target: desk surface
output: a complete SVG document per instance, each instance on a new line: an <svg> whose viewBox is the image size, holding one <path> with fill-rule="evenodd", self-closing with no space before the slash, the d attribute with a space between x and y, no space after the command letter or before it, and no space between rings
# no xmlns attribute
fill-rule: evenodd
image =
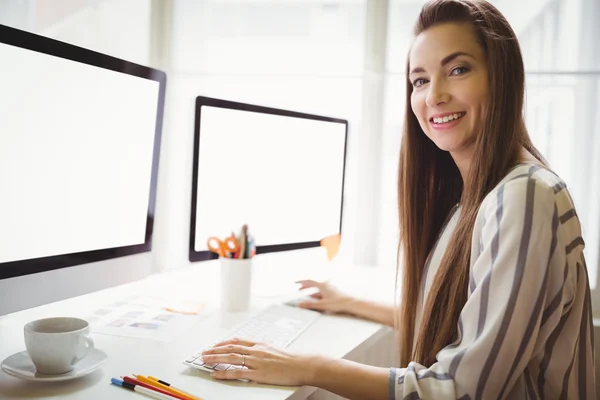
<svg viewBox="0 0 600 400"><path fill-rule="evenodd" d="M206 262L185 269L153 275L141 281L0 317L0 360L25 349L23 338L23 325L31 320L53 316L70 316L85 317L108 300L134 294L153 294L185 293L187 298L207 303L207 307L193 327L168 343L92 333L96 346L108 355L107 364L101 369L85 377L71 381L50 383L30 382L11 377L0 370L0 399L109 399L113 400L142 398L139 395L111 385L110 378L125 375L137 374L157 376L206 400L217 399L277 400L306 398L316 389L309 387L282 387L250 383L213 381L208 373L189 368L181 362L193 352L220 336L233 326L269 304L278 303L298 295L293 284L294 280L306 278L317 279L330 278L335 285L348 292L361 297L391 302L393 298L394 274L390 269L357 266L347 267L322 265L317 269L304 269L266 266L255 266L252 304L249 311L234 313L220 311L218 305L218 262ZM287 348L294 352L318 353L335 358L342 358L354 351L367 347L389 332L390 328L364 320L338 315L324 315Z"/></svg>

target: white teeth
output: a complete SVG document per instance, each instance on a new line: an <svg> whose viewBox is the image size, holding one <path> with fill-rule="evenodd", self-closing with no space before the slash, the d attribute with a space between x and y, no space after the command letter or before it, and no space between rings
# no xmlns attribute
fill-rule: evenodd
<svg viewBox="0 0 600 400"><path fill-rule="evenodd" d="M456 120L460 118L466 114L464 113L456 113L441 117L437 117L433 118L433 122L437 124L444 123L446 123L450 121Z"/></svg>

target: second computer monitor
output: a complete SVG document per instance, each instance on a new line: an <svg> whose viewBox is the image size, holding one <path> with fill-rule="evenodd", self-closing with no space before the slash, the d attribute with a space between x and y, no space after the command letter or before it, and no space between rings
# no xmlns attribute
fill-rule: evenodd
<svg viewBox="0 0 600 400"><path fill-rule="evenodd" d="M341 233L346 146L348 122L344 120L198 96L196 103L193 184L189 258L191 262L217 258L207 250L207 239L211 236L227 236L233 232L237 233L243 224L248 224L249 231L256 241L257 253L298 249L318 246L322 238Z"/></svg>

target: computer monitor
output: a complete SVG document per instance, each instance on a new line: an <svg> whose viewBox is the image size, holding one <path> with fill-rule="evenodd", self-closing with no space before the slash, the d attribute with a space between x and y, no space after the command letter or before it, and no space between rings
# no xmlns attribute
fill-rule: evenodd
<svg viewBox="0 0 600 400"><path fill-rule="evenodd" d="M0 315L142 278L152 271L151 249L159 153L166 81L166 74L160 71L23 31L0 25L0 178Z"/></svg>
<svg viewBox="0 0 600 400"><path fill-rule="evenodd" d="M257 254L320 246L321 239L341 233L346 150L348 122L344 120L199 96L196 101L195 130L189 256L190 261L212 260L218 256L207 250L207 239L211 236L227 236L239 230L246 223L257 244Z"/></svg>

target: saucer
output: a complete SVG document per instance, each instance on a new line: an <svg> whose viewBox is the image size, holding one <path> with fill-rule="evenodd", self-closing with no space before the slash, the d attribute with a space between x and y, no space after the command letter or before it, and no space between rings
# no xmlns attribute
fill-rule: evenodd
<svg viewBox="0 0 600 400"><path fill-rule="evenodd" d="M37 373L35 367L26 350L15 354L5 359L1 365L1 369L8 374L15 377L31 381L64 381L82 377L104 366L108 356L102 351L98 349L93 349L87 356L74 365L74 369L69 372L57 375L46 375Z"/></svg>

